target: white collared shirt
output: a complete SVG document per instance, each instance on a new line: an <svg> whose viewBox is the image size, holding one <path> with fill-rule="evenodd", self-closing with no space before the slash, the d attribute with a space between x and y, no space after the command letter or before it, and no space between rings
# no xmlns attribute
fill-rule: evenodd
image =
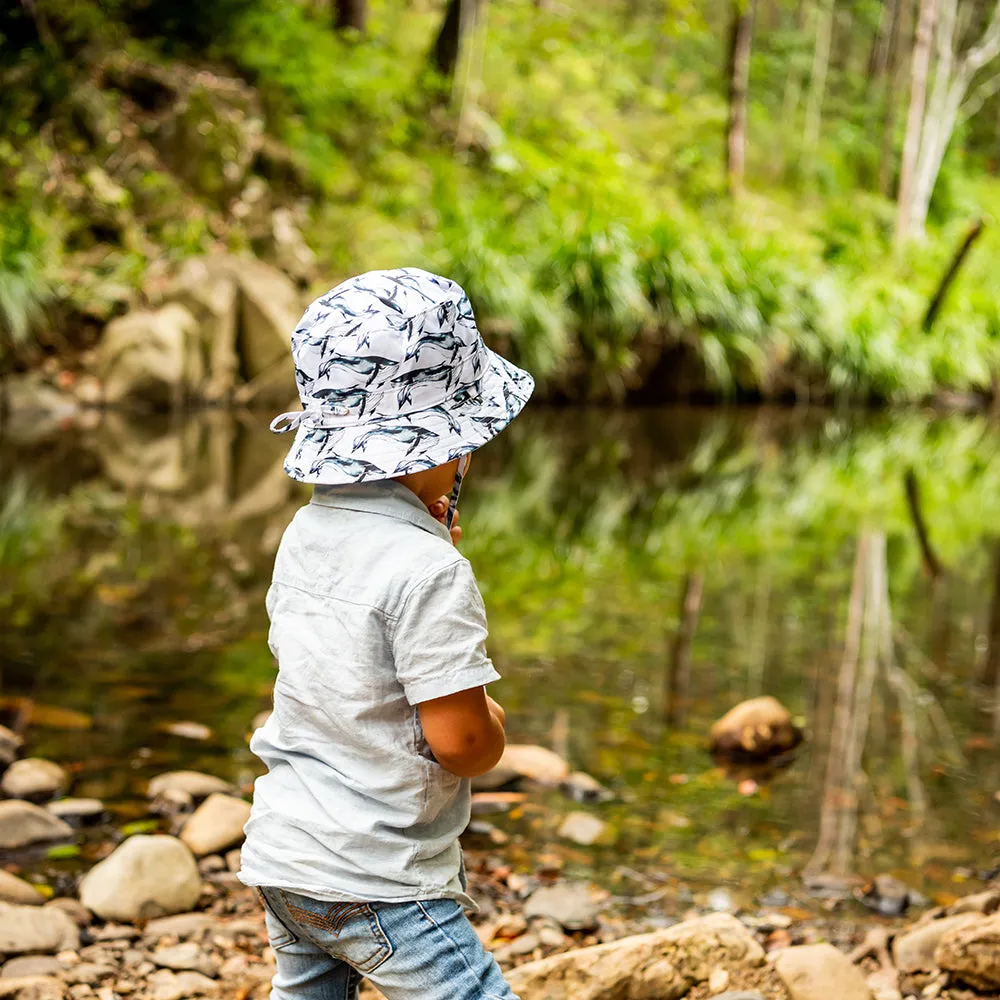
<svg viewBox="0 0 1000 1000"><path fill-rule="evenodd" d="M447 529L431 517L419 499L400 483L386 482L316 489L312 502L297 512L282 539L266 604L271 621L269 644L278 662L273 714L249 744L269 770L256 782L240 877L245 884L285 888L327 900L403 901L447 897L471 904L463 890L459 836L470 819L470 781L450 774L437 763L422 733L417 704L489 683L500 678L485 652L487 629L484 606L468 561L453 547Z"/></svg>

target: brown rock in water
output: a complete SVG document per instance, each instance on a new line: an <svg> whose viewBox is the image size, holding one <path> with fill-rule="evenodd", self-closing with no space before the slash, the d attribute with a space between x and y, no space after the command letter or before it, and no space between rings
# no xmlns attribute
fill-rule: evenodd
<svg viewBox="0 0 1000 1000"><path fill-rule="evenodd" d="M982 918L973 914L963 914L931 921L918 925L899 934L893 943L892 951L895 964L900 971L908 973L919 972L931 972L938 968L935 956L936 950L942 938L950 931Z"/></svg>
<svg viewBox="0 0 1000 1000"><path fill-rule="evenodd" d="M871 992L861 971L846 956L831 945L826 943L793 947L780 951L775 960L775 968L788 990L792 1000L871 1000Z"/></svg>
<svg viewBox="0 0 1000 1000"><path fill-rule="evenodd" d="M791 751L801 743L803 736L802 731L794 724L790 712L773 697L765 696L745 701L734 707L712 726L710 750L713 754L730 758L763 760Z"/></svg>
<svg viewBox="0 0 1000 1000"><path fill-rule="evenodd" d="M732 962L758 966L764 963L764 952L747 929L732 916L720 914L684 922L665 930L625 938L609 943L567 952L521 966L505 975L514 992L524 1000L663 1000L679 1000L697 984L707 981L715 968Z"/></svg>
<svg viewBox="0 0 1000 1000"><path fill-rule="evenodd" d="M981 991L994 993L1000 989L1000 914L989 917L976 919L963 926L956 927L948 932L940 941L935 956L936 964L957 979Z"/></svg>

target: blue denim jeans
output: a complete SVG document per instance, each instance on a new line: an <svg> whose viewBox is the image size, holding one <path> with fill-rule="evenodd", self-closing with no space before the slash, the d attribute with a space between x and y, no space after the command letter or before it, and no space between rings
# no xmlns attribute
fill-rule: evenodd
<svg viewBox="0 0 1000 1000"><path fill-rule="evenodd" d="M264 888L259 891L264 903L268 933L277 964L270 1000L355 1000L361 979L366 978L389 1000L519 1000L505 981L493 957L486 952L458 902L448 899L399 903L323 902L282 889Z"/></svg>

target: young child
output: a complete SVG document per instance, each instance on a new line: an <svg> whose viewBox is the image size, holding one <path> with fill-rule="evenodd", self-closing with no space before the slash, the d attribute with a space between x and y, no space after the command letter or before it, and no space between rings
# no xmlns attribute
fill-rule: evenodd
<svg viewBox="0 0 1000 1000"><path fill-rule="evenodd" d="M249 744L269 770L256 784L239 877L260 894L277 962L271 1000L353 1000L364 976L390 1000L517 1000L463 913L469 899L458 838L470 819L470 778L493 768L504 748L504 710L484 692L499 676L485 653L486 617L470 565L453 547L460 534L447 513L471 452L498 434L521 410L534 388L531 377L485 347L465 292L454 282L411 267L356 276L311 303L291 341L303 410L276 417L272 431L297 430L284 470L294 479L317 485L311 502L297 513L282 539L266 604L271 619L270 646L279 663L273 713Z"/></svg>

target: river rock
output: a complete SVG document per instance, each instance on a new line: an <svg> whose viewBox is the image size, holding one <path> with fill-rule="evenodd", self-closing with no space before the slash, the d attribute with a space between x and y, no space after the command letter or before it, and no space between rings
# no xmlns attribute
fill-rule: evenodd
<svg viewBox="0 0 1000 1000"><path fill-rule="evenodd" d="M64 820L75 820L81 823L88 820L95 820L104 814L105 806L101 800L94 798L78 798L68 797L48 803L46 807L50 813Z"/></svg>
<svg viewBox="0 0 1000 1000"><path fill-rule="evenodd" d="M187 997L209 995L218 992L218 985L211 979L197 972L189 971L178 973L165 969L161 969L148 977L151 1000L180 1000Z"/></svg>
<svg viewBox="0 0 1000 1000"><path fill-rule="evenodd" d="M941 940L949 931L980 919L976 914L960 914L917 925L903 932L894 939L892 950L893 958L898 969L904 973L931 972L939 968L934 955Z"/></svg>
<svg viewBox="0 0 1000 1000"><path fill-rule="evenodd" d="M14 958L5 963L0 971L0 978L16 978L32 976L40 976L57 975L65 969L63 965L55 956L29 955Z"/></svg>
<svg viewBox="0 0 1000 1000"><path fill-rule="evenodd" d="M218 970L218 964L216 960L205 952L195 942L189 941L170 947L164 947L156 949L149 958L158 966L176 971L192 970L209 977L216 977Z"/></svg>
<svg viewBox="0 0 1000 1000"><path fill-rule="evenodd" d="M0 978L0 998L16 998L16 1000L62 1000L64 993L64 987L61 981L55 977L42 975L21 977Z"/></svg>
<svg viewBox="0 0 1000 1000"><path fill-rule="evenodd" d="M764 759L784 753L795 748L802 741L802 732L794 723L790 712L776 698L765 696L745 701L734 707L713 725L710 732L712 753L727 757L757 759Z"/></svg>
<svg viewBox="0 0 1000 1000"><path fill-rule="evenodd" d="M567 930L586 930L596 928L600 906L593 898L586 883L564 882L551 886L547 886L537 889L527 900L524 907L524 917L529 920L540 917L553 919Z"/></svg>
<svg viewBox="0 0 1000 1000"><path fill-rule="evenodd" d="M506 974L513 991L525 1000L618 1000L623 998L675 1000L686 995L694 986L707 980L715 967L732 963L759 966L764 963L764 952L748 930L730 915L714 915L684 922L668 929L567 952L523 965Z"/></svg>
<svg viewBox="0 0 1000 1000"><path fill-rule="evenodd" d="M58 910L6 904L0 904L0 952L10 955L35 952L52 953L79 948L79 929L68 915Z"/></svg>
<svg viewBox="0 0 1000 1000"><path fill-rule="evenodd" d="M558 785L568 777L569 769L565 760L557 754L541 746L517 744L508 744L500 760L492 770L472 780L472 788L477 791L490 791L501 787L519 778L526 778L544 785Z"/></svg>
<svg viewBox="0 0 1000 1000"><path fill-rule="evenodd" d="M111 405L132 402L146 408L179 408L186 398L195 394L202 383L204 371L201 353L199 324L190 312L178 303L171 303L157 310L137 310L115 319L106 327L96 352L95 371L103 386L104 400Z"/></svg>
<svg viewBox="0 0 1000 1000"><path fill-rule="evenodd" d="M80 901L104 920L132 921L190 911L200 897L201 883L195 860L187 846L175 838L162 835L136 835L129 838L110 855L87 873L80 885Z"/></svg>
<svg viewBox="0 0 1000 1000"><path fill-rule="evenodd" d="M166 792L181 791L196 799L203 799L215 793L231 793L235 791L234 785L218 777L194 771L172 771L158 775L149 782L147 792L148 798L155 798Z"/></svg>
<svg viewBox="0 0 1000 1000"><path fill-rule="evenodd" d="M788 990L791 1000L829 1000L833 996L839 1000L871 1000L871 993L859 968L852 963L850 959L830 944L822 943L792 947L782 950L775 959L775 969Z"/></svg>
<svg viewBox="0 0 1000 1000"><path fill-rule="evenodd" d="M77 900L70 897L61 897L48 901L44 907L48 909L57 909L64 912L80 927L88 927L93 921L93 917L89 910Z"/></svg>
<svg viewBox="0 0 1000 1000"><path fill-rule="evenodd" d="M37 805L19 800L0 801L0 849L17 849L36 843L72 838L74 832L69 825Z"/></svg>
<svg viewBox="0 0 1000 1000"><path fill-rule="evenodd" d="M22 905L41 906L45 901L45 897L40 893L29 883L0 868L0 901Z"/></svg>
<svg viewBox="0 0 1000 1000"><path fill-rule="evenodd" d="M165 917L150 921L143 930L143 936L148 940L156 940L163 937L172 937L180 939L200 938L204 933L218 923L217 918L205 913L182 913L173 916Z"/></svg>
<svg viewBox="0 0 1000 1000"><path fill-rule="evenodd" d="M574 812L567 815L559 827L558 836L572 841L583 846L593 845L602 835L607 828L606 823L597 817L585 812Z"/></svg>
<svg viewBox="0 0 1000 1000"><path fill-rule="evenodd" d="M39 758L26 758L13 762L6 771L0 785L4 794L10 798L40 801L47 800L64 791L68 783L68 776L63 768L54 762Z"/></svg>
<svg viewBox="0 0 1000 1000"><path fill-rule="evenodd" d="M938 966L963 982L986 993L1000 991L1000 913L992 916L973 920L964 925L952 928L943 936L938 946L935 957Z"/></svg>
<svg viewBox="0 0 1000 1000"><path fill-rule="evenodd" d="M250 803L230 795L216 793L209 796L187 821L181 831L180 838L197 857L224 850L242 841L244 836L243 829L250 816Z"/></svg>
<svg viewBox="0 0 1000 1000"><path fill-rule="evenodd" d="M23 739L11 730L5 726L0 725L0 768L5 767L12 763L16 758L19 750L23 743Z"/></svg>

